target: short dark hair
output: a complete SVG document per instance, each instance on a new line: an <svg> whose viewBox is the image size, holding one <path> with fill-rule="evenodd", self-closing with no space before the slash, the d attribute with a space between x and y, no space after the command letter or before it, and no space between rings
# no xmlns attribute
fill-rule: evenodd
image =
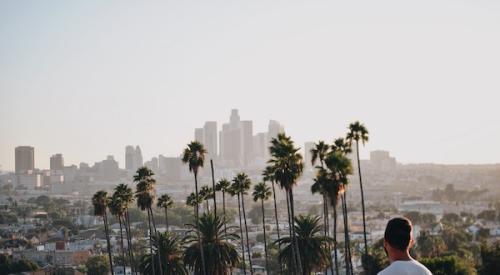
<svg viewBox="0 0 500 275"><path fill-rule="evenodd" d="M394 218L390 220L387 224L384 235L384 239L393 247L402 251L404 251L408 249L411 240L412 224L410 220L406 218L402 217L397 217L399 218Z"/></svg>

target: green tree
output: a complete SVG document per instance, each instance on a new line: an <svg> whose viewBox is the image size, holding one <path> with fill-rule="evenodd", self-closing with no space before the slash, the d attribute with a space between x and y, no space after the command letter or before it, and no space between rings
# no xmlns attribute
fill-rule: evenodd
<svg viewBox="0 0 500 275"><path fill-rule="evenodd" d="M182 240L175 234L167 231L167 232L157 234L153 238L153 252L143 255L139 267L140 271L144 274L151 274L154 269L159 269L160 265L158 259L162 261L161 265L163 267L163 275L187 275L188 273L184 266L183 259ZM161 258L157 257L162 254Z"/></svg>
<svg viewBox="0 0 500 275"><path fill-rule="evenodd" d="M213 188L206 185L207 186L202 186L199 193L201 197L202 197L206 204L206 210L208 213L209 209L209 201L213 199L215 197L215 193Z"/></svg>
<svg viewBox="0 0 500 275"><path fill-rule="evenodd" d="M298 179L302 174L303 170L303 165L302 156L299 152L300 148L296 148L292 139L281 132L277 137L271 140L271 145L269 149L271 157L269 163L274 173L273 177L274 179L286 193L287 203L287 210L290 233L292 239L293 261L293 271L302 272L302 265L300 255L299 247L295 239L295 227L293 227L295 215L293 193L293 189L297 183Z"/></svg>
<svg viewBox="0 0 500 275"><path fill-rule="evenodd" d="M373 244L369 251L368 255L362 254L362 264L364 272L363 274L368 275L376 275L386 267L390 264L386 255L383 246L384 240L383 238Z"/></svg>
<svg viewBox="0 0 500 275"><path fill-rule="evenodd" d="M347 139L351 145L355 140L356 146L356 155L359 179L360 183L361 198L362 212L363 223L364 243L364 251L365 255L368 254L368 249L366 227L365 205L364 198L364 194L363 189L361 167L359 153L359 142L361 141L363 145L369 140L369 134L367 128L363 124L358 121L352 123L348 127L349 131L347 135Z"/></svg>
<svg viewBox="0 0 500 275"><path fill-rule="evenodd" d="M128 185L121 183L115 187L115 191L113 195L119 198L120 200L123 212L122 219L124 224L127 240L127 244L129 257L129 261L131 266L132 271L134 274L137 269L135 263L134 255L132 247L132 234L130 224L130 220L129 209L130 205L134 202L134 194L132 189ZM143 212L137 211L141 214Z"/></svg>
<svg viewBox="0 0 500 275"><path fill-rule="evenodd" d="M500 269L500 243L498 242L490 246L488 246L485 244L482 245L480 254L481 256L481 263L479 267L479 274L482 275L496 274Z"/></svg>
<svg viewBox="0 0 500 275"><path fill-rule="evenodd" d="M217 217L211 213L205 213L200 217L198 225L187 225L190 229L185 240L188 245L185 251L184 258L184 262L189 269L193 270L194 274L203 274L206 270L207 274L220 275L228 274L230 270L238 265L240 261L236 247L231 243L239 240L238 235L231 233L225 233L223 227L226 222L223 218ZM203 246L198 243L200 238L203 242ZM204 247L203 251L199 251L199 247ZM229 231L235 227L228 227ZM201 257L200 253L204 253L204 257ZM201 238L197 236L199 231ZM205 264L205 268L201 266Z"/></svg>
<svg viewBox="0 0 500 275"><path fill-rule="evenodd" d="M187 148L185 148L182 155L182 159L183 163L188 163L189 171L193 173L195 182L195 195L198 199L198 182L197 178L199 169L203 167L206 153L206 150L202 144L196 141L193 141L187 145ZM205 263L203 250L203 243L201 240L198 231L198 241L202 263L203 273L205 275L207 275L205 268ZM199 204L196 204L195 209L195 217L196 221L195 224L199 226Z"/></svg>
<svg viewBox="0 0 500 275"><path fill-rule="evenodd" d="M85 264L87 272L86 274L91 275L105 275L109 274L110 270L109 263L108 259L103 256L99 255L97 256L93 256L89 258Z"/></svg>
<svg viewBox="0 0 500 275"><path fill-rule="evenodd" d="M417 239L417 249L421 257L429 257L429 258L441 256L447 249L446 244L440 236L434 236L423 230Z"/></svg>
<svg viewBox="0 0 500 275"><path fill-rule="evenodd" d="M476 274L476 271L473 265L465 260L462 259L455 255L447 256L429 258L423 258L419 261L424 265L435 275L467 275Z"/></svg>
<svg viewBox="0 0 500 275"><path fill-rule="evenodd" d="M107 211L109 200L109 198L106 191L101 191L96 192L93 196L92 202L94 209L94 215L102 217L104 221L105 233L107 244L107 249L109 261L109 264L112 275L114 275L113 265L113 261L111 251L111 247L109 233L109 227L108 222Z"/></svg>
<svg viewBox="0 0 500 275"><path fill-rule="evenodd" d="M173 205L173 201L171 197L167 194L164 194L158 198L157 205L158 208L163 208L165 213L166 230L168 231L169 229L168 210L169 207L170 209Z"/></svg>
<svg viewBox="0 0 500 275"><path fill-rule="evenodd" d="M273 195L274 212L276 229L278 238L279 239L281 238L278 218L277 203L276 197L275 182L273 167L271 166L266 166L266 167L262 173L263 179L261 179L265 182L270 181L271 183ZM283 273L283 269L281 261L278 259L279 263L278 261L281 275ZM278 246L278 251L280 251L282 246L278 245Z"/></svg>
<svg viewBox="0 0 500 275"><path fill-rule="evenodd" d="M136 184L136 191L135 195L138 207L143 211L147 211L150 243L150 250L153 251L153 237L157 234L155 221L154 216L152 209L156 196L155 185L157 181L153 178L154 174L152 170L144 166L139 168L134 176L134 181ZM162 274L162 269L161 260L158 260L159 264L159 273ZM153 274L157 273L153 265L153 267ZM162 256L158 254L158 258Z"/></svg>
<svg viewBox="0 0 500 275"><path fill-rule="evenodd" d="M331 261L328 246L334 241L331 238L322 234L322 226L319 222L321 217L315 216L308 216L300 215L295 218L295 238L299 247L302 266L302 275L308 275L314 271L320 271L328 267ZM279 256L283 262L287 264L287 267L291 267L294 255L293 248L293 237L287 236L276 241L282 244L283 248L280 252Z"/></svg>
<svg viewBox="0 0 500 275"><path fill-rule="evenodd" d="M118 220L120 229L120 248L123 260L122 264L123 266L123 272L125 275L126 271L126 261L124 245L123 232L123 227L122 227L124 214L125 212L125 204L122 200L118 193L115 190L115 192L110 199L109 204L109 209L111 214L115 216Z"/></svg>
<svg viewBox="0 0 500 275"><path fill-rule="evenodd" d="M264 240L265 254L266 272L270 272L268 261L268 252L266 236L265 212L264 205L264 201L267 201L271 196L272 195L271 190L265 183L266 182L261 182L254 186L253 197L254 202L261 201L262 217L263 230Z"/></svg>
<svg viewBox="0 0 500 275"><path fill-rule="evenodd" d="M224 219L228 220L227 219L226 212L226 201L225 194L228 192L231 185L230 181L224 178L222 178L215 186L214 190L222 192L223 204L223 213ZM227 231L227 226L225 222L224 224L224 228L225 234Z"/></svg>
<svg viewBox="0 0 500 275"><path fill-rule="evenodd" d="M242 210L245 229L246 239L246 243L248 256L250 268L250 273L253 274L252 258L250 254L250 249L248 233L248 229L246 216L245 205L244 203L245 199L245 195L247 195L251 185L251 181L245 173L239 173L234 177L231 188L234 192L238 194L238 199L239 205L241 202L241 208Z"/></svg>

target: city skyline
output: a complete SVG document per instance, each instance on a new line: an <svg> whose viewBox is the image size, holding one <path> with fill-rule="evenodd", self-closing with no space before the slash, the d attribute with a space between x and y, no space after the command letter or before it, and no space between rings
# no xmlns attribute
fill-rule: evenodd
<svg viewBox="0 0 500 275"><path fill-rule="evenodd" d="M405 4L395 1L345 3L320 1L306 5L302 2L282 4L259 0L244 4L221 1L220 5L164 2L138 6L129 2L118 5L96 1L69 3L55 1L50 3L7 1L0 3L0 130L0 164L3 170L14 170L14 147L28 145L36 148L35 164L48 169L50 156L62 152L66 164L93 163L112 155L124 166L124 147L129 144L140 145L145 159L160 155L177 156L193 137L193 128L202 127L205 121L226 122L231 108L238 108L242 116L253 121L254 133L264 132L270 119L284 124L287 132L302 148L305 142L323 140L330 142L336 137L344 135L350 122L359 120L369 128L371 140L362 151L363 158L374 149L388 150L402 163L500 163L500 126L499 92L500 58L500 4L492 1L462 3L426 0Z"/></svg>

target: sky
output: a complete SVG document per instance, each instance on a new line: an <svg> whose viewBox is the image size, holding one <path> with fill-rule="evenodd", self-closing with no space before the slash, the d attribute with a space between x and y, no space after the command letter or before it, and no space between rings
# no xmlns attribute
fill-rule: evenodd
<svg viewBox="0 0 500 275"><path fill-rule="evenodd" d="M28 1L4 0L0 4L0 170L14 170L14 147L21 145L35 146L35 160L37 168L48 168L50 155L62 152L66 164L94 163L112 154L124 167L124 149L127 144L140 145L145 159L158 155L177 156L193 137L195 127L201 127L206 120L228 122L231 108L239 108L241 119L254 120L254 132L264 132L270 119L281 121L289 135L301 146L307 141L331 140L345 134L347 125L354 120L361 120L370 131L370 141L362 150L362 156L367 157L370 150L386 149L402 163L500 163L500 2L492 0L350 1L233 1Z"/></svg>

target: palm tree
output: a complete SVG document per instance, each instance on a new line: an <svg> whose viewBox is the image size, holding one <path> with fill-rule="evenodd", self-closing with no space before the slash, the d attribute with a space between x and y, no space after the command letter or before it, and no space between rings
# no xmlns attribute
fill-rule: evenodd
<svg viewBox="0 0 500 275"><path fill-rule="evenodd" d="M271 166L266 166L262 174L263 176L263 180L264 182L269 181L271 182L273 195L274 213L278 239L280 239L281 238L278 218L277 206L276 195L274 175L273 167ZM281 261L278 258L279 262L280 270L280 274L283 274L283 269ZM281 246L279 245L277 250L281 250Z"/></svg>
<svg viewBox="0 0 500 275"><path fill-rule="evenodd" d="M348 218L346 196L346 186L349 184L348 177L352 172L352 167L351 162L346 155L346 152L341 150L339 146L332 146L332 150L325 159L325 164L329 171L328 182L326 191L327 193L334 211L334 235L335 255L335 259L337 262L337 247L336 238L337 216L336 206L337 206L339 195L341 199L343 216L344 226L345 256L346 274L353 274L351 259L351 254L349 234L348 223ZM333 144L340 144L340 139L339 142Z"/></svg>
<svg viewBox="0 0 500 275"><path fill-rule="evenodd" d="M199 192L199 195L202 197L206 204L206 210L209 211L209 200L213 199L213 198L215 195L214 189L208 186L202 186L202 187Z"/></svg>
<svg viewBox="0 0 500 275"><path fill-rule="evenodd" d="M252 260L250 252L249 240L248 235L248 231L246 215L244 200L245 200L244 196L248 193L248 189L249 191L251 185L251 181L245 173L238 173L234 179L233 178L232 188L235 192L239 194L239 199L241 196L241 200L239 200L239 202L241 201L241 206L243 214L243 218L245 226L246 243L247 249L247 253L249 260L250 269L250 273L253 274L253 269Z"/></svg>
<svg viewBox="0 0 500 275"><path fill-rule="evenodd" d="M168 213L168 208L172 207L173 205L173 201L171 197L167 194L164 194L158 198L157 205L158 208L163 208L165 213L166 228L167 232L169 230Z"/></svg>
<svg viewBox="0 0 500 275"><path fill-rule="evenodd" d="M362 207L363 226L364 240L364 249L365 255L368 255L367 235L366 231L365 210L364 196L361 170L359 154L359 140L364 144L369 140L369 134L367 128L363 124L357 121L352 123L348 126L349 131L347 134L347 139L352 146L353 141L357 142L356 143L356 151L359 180L360 182L361 201Z"/></svg>
<svg viewBox="0 0 500 275"><path fill-rule="evenodd" d="M203 202L203 197L202 199L201 195L196 196L196 195L193 191L186 199L186 205L193 207L194 210L196 210L196 207Z"/></svg>
<svg viewBox="0 0 500 275"><path fill-rule="evenodd" d="M156 230L156 226L152 209L156 195L154 185L156 184L156 180L153 177L154 174L153 171L146 167L140 167L134 176L134 182L138 183L136 184L136 192L135 196L137 201L137 205L142 211L146 210L148 215L149 236L150 240L150 250L153 251L153 237L157 234ZM161 275L162 273L161 260L158 258L159 266L159 271ZM157 256L160 258L162 256L158 254ZM152 270L155 271L154 265Z"/></svg>
<svg viewBox="0 0 500 275"><path fill-rule="evenodd" d="M211 168L212 184L213 197L214 205L214 215L217 216L217 210L216 195L215 190L216 192L216 187L214 171L214 166L213 161L214 160L210 159Z"/></svg>
<svg viewBox="0 0 500 275"><path fill-rule="evenodd" d="M141 258L140 269L143 274L151 274L155 268L159 267L158 257L154 256L161 254L162 267L165 267L163 275L187 275L188 273L183 262L183 257L182 240L178 236L171 232L164 232L153 237L153 243L154 253L146 254Z"/></svg>
<svg viewBox="0 0 500 275"><path fill-rule="evenodd" d="M124 217L123 217L127 239L129 258L131 265L132 272L135 273L137 268L136 269L135 263L132 246L132 240L130 224L130 220L128 208L132 204L134 200L134 196L133 191L130 187L122 183L115 187L115 193L112 195L119 197L122 202L124 209Z"/></svg>
<svg viewBox="0 0 500 275"><path fill-rule="evenodd" d="M124 275L126 272L126 261L124 245L123 234L123 229L122 224L125 222L122 222L124 217L125 209L124 203L118 193L115 191L109 201L109 209L111 214L115 216L118 220L119 221L120 233L120 244L121 252L123 260L123 269Z"/></svg>
<svg viewBox="0 0 500 275"><path fill-rule="evenodd" d="M261 201L262 218L263 226L264 241L265 255L266 271L269 272L268 258L267 243L266 237L265 216L264 201L268 200L272 194L271 189L267 186L266 186L265 182L262 182L254 186L253 198L254 202Z"/></svg>
<svg viewBox="0 0 500 275"><path fill-rule="evenodd" d="M208 274L221 275L229 274L231 269L235 267L241 262L235 246L231 242L237 241L239 237L233 233L225 233L223 227L226 222L225 218L217 217L212 213L204 213L199 219L199 225L187 225L191 228L185 240L188 245L185 251L184 258L184 262L188 268L194 271L194 274L201 274L206 271ZM203 245L198 244L200 239L203 241ZM204 247L203 251L199 251L199 247ZM202 235L199 239L198 231ZM200 252L205 255L201 257ZM207 266L203 267L204 263ZM229 227L231 230L233 227Z"/></svg>
<svg viewBox="0 0 500 275"><path fill-rule="evenodd" d="M226 213L225 208L226 210L225 203L225 193L228 192L231 184L227 179L223 178L215 185L215 191L219 191L222 192L223 204L223 215L225 220L226 218ZM226 234L227 230L227 226L225 222L224 224L224 231Z"/></svg>
<svg viewBox="0 0 500 275"><path fill-rule="evenodd" d="M243 271L244 275L246 275L245 249L243 233L242 219L241 208L241 202L239 190L236 189L234 184L233 184L229 187L228 191L231 196L237 196L238 201L239 227L241 239L240 243L241 245L241 252L242 250L241 256L243 265Z"/></svg>
<svg viewBox="0 0 500 275"><path fill-rule="evenodd" d="M330 262L330 256L328 248L329 244L334 241L329 237L321 234L322 226L319 222L321 217L308 215L307 216L301 215L295 218L295 237L288 236L277 240L276 243L280 243L285 247L278 253L283 262L289 263L286 265L291 266L294 258L293 243L295 238L300 248L300 256L302 264L302 275L308 275L314 271L318 271L322 270L328 266Z"/></svg>
<svg viewBox="0 0 500 275"><path fill-rule="evenodd" d="M198 173L199 168L203 167L205 158L206 151L203 145L197 141L193 141L187 145L187 148L185 148L183 153L182 158L183 163L187 163L189 168L189 172L193 172L195 181L195 196L198 197L198 183L197 179ZM201 240L198 231L198 240L202 263L203 275L207 275L205 268L205 265L203 249L203 243ZM195 209L195 213L196 225L199 226L199 204L196 204Z"/></svg>
<svg viewBox="0 0 500 275"><path fill-rule="evenodd" d="M109 229L107 215L107 209L109 201L109 198L106 191L101 190L97 192L93 195L92 202L94 209L94 215L102 217L104 222L106 240L107 242L107 249L109 260L110 268L112 275L114 275L112 255L111 252L111 247L109 235Z"/></svg>
<svg viewBox="0 0 500 275"><path fill-rule="evenodd" d="M311 188L312 194L319 193L322 195L323 201L323 215L324 233L325 237L329 235L329 218L327 197L326 192L324 192L325 177L321 176L325 173L321 173L322 169L324 169L324 159L331 147L323 141L318 141L310 151L311 155L311 164L314 166L319 159L320 164L318 173ZM333 272L333 266L329 266L332 268L332 274ZM325 269L325 275L327 272Z"/></svg>
<svg viewBox="0 0 500 275"><path fill-rule="evenodd" d="M292 243L296 243L292 247L295 256L293 261L294 265L293 272L297 271L301 274L301 260L299 256L299 247L295 240L295 228L293 225L293 221L295 216L293 194L293 188L296 184L299 177L301 176L303 169L302 155L298 152L301 148L296 148L291 138L283 133L279 133L277 137L271 140L271 147L269 148L271 156L269 162L274 172L273 178L279 183L281 188L285 190L287 195L287 208L290 232L292 239Z"/></svg>

